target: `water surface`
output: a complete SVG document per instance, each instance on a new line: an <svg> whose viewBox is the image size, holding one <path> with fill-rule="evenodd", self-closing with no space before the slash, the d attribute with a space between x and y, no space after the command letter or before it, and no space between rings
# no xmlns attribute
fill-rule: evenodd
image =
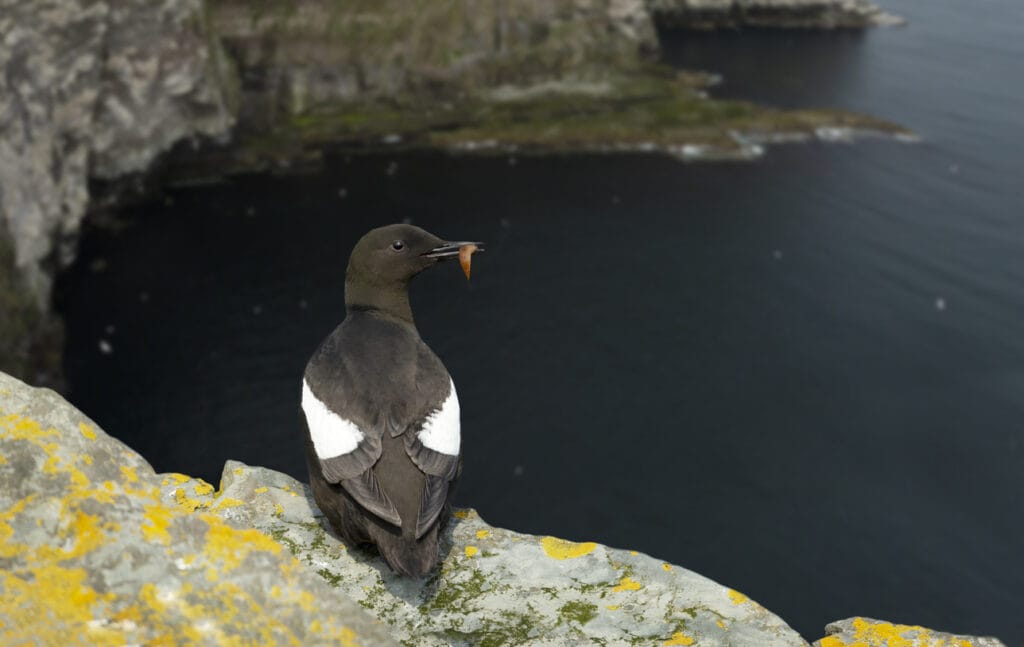
<svg viewBox="0 0 1024 647"><path fill-rule="evenodd" d="M301 374L306 358L343 315L342 280L347 254L359 235L375 225L406 219L444 236L488 241L468 286L454 264L426 273L414 283L413 302L420 331L455 376L462 404L466 469L456 498L495 525L633 548L685 566L753 596L813 641L828 621L859 614L967 633L995 633L1014 645L1024 641L1024 474L1024 202L1021 190L1024 14L1013 0L990 0L965 9L951 0L921 4L903 0L886 4L912 21L907 29L832 34L755 32L670 36L665 54L671 62L723 72L727 81L714 92L784 106L842 106L899 121L925 137L917 146L885 141L775 148L759 163L684 164L660 157L460 158L434 154L337 157L318 176L242 178L222 186L170 191L163 202L134 209L126 231L89 231L78 263L59 285L70 334L66 363L73 402L163 470L185 471L215 481L224 459L233 458L305 476L295 427Z"/></svg>

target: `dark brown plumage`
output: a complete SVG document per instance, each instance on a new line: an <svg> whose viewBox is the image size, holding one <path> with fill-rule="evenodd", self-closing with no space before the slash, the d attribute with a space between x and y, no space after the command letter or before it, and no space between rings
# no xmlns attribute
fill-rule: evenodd
<svg viewBox="0 0 1024 647"><path fill-rule="evenodd" d="M437 565L439 534L448 518L449 502L461 468L461 458L458 402L450 376L440 360L419 337L408 302L408 283L416 274L445 258L456 256L463 243L447 243L415 226L393 225L373 230L363 237L352 252L346 275L346 318L309 359L304 377L302 407L307 459L314 498L334 529L348 544L373 544L396 572L421 577Z"/></svg>

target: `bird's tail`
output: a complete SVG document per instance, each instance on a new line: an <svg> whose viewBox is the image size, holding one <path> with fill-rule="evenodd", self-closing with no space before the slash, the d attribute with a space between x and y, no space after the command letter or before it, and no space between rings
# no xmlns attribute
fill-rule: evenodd
<svg viewBox="0 0 1024 647"><path fill-rule="evenodd" d="M372 522L367 528L368 532L382 557L386 560L393 570L403 575L414 577L423 577L436 567L439 556L439 541L438 534L440 524L436 524L418 540L410 534L402 534L399 529Z"/></svg>

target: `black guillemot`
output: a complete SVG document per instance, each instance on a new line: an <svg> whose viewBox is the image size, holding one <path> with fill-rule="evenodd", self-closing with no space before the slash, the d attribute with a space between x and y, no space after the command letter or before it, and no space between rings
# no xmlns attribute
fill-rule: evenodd
<svg viewBox="0 0 1024 647"><path fill-rule="evenodd" d="M373 544L395 572L416 577L427 575L439 561L439 535L449 517L449 505L454 485L461 472L460 413L455 386L445 366L421 338L414 323L408 296L409 281L418 273L464 250L482 251L482 243L447 242L413 225L397 224L374 229L360 239L351 253L345 277L346 317L322 343L306 365L301 398L307 460L314 499L334 529L349 545Z"/></svg>

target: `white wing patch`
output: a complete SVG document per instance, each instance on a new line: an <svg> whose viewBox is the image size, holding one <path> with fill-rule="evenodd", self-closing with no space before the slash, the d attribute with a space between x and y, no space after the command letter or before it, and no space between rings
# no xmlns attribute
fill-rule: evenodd
<svg viewBox="0 0 1024 647"><path fill-rule="evenodd" d="M450 381L450 393L440 408L433 411L428 415L418 435L420 442L430 450L449 455L458 455L460 446L460 409L454 383Z"/></svg>
<svg viewBox="0 0 1024 647"><path fill-rule="evenodd" d="M304 380L301 404L307 423L317 456L322 460L349 453L355 449L364 436L363 432L353 423L332 412L327 406L314 395L309 386L308 382Z"/></svg>

